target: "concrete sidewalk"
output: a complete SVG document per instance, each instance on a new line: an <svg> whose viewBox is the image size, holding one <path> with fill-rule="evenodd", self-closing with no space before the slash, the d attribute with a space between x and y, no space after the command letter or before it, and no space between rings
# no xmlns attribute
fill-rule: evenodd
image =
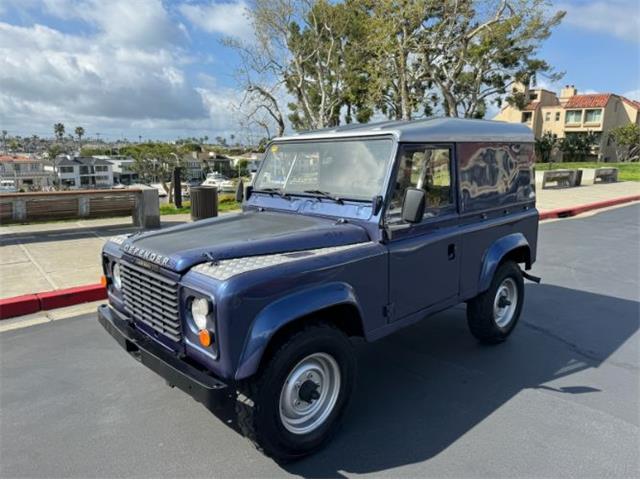
<svg viewBox="0 0 640 480"><path fill-rule="evenodd" d="M0 226L0 298L2 298L98 283L101 274L100 251L105 241L111 236L137 231L129 217L113 218L41 224ZM542 189L537 187L538 198L537 205L540 210L551 210L632 195L640 193L640 182L620 182L613 184L589 185L567 189ZM166 227L190 221L190 215L169 215L162 217L162 226Z"/></svg>
<svg viewBox="0 0 640 480"><path fill-rule="evenodd" d="M138 231L132 224L129 216L116 218L85 220L40 224L0 226L0 298L4 298L27 294L99 283L101 274L100 253L102 247L107 239L116 235ZM190 215L165 215L161 220L163 228L190 221Z"/></svg>

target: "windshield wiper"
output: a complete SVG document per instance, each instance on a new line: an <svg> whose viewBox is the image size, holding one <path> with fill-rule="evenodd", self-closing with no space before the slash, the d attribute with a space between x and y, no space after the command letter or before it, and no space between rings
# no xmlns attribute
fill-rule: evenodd
<svg viewBox="0 0 640 480"><path fill-rule="evenodd" d="M272 196L275 194L281 197L281 198L288 199L290 198L290 196L280 188L276 188L268 187L267 188L259 189L255 189L254 188L253 193L266 193Z"/></svg>
<svg viewBox="0 0 640 480"><path fill-rule="evenodd" d="M319 190L315 189L317 190L304 190L303 193L305 193L313 195L319 198L323 198L332 200L340 204L344 204L344 203L343 199L338 196L334 195L330 192Z"/></svg>

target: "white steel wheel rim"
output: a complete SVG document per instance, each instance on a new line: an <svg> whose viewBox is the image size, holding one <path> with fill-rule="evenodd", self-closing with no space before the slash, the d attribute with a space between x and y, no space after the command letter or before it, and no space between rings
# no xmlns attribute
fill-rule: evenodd
<svg viewBox="0 0 640 480"><path fill-rule="evenodd" d="M322 425L327 419L336 405L340 390L341 382L340 368L333 356L325 353L314 353L301 360L291 371L287 377L282 388L279 401L279 413L282 424L289 432L300 435L310 433Z"/></svg>
<svg viewBox="0 0 640 480"><path fill-rule="evenodd" d="M513 320L517 306L518 300L518 291L516 283L514 279L510 277L504 279L498 288L495 296L493 309L494 313L494 321L500 328L504 328Z"/></svg>

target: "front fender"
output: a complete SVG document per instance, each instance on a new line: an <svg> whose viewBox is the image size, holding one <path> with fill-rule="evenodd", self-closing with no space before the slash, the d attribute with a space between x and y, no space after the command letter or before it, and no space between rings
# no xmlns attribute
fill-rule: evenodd
<svg viewBox="0 0 640 480"><path fill-rule="evenodd" d="M348 284L341 282L334 282L304 289L283 297L265 307L256 317L252 323L236 369L235 379L239 380L249 377L257 371L264 352L269 342L277 331L294 320L329 307L347 304L357 308L362 319L362 314L353 288Z"/></svg>
<svg viewBox="0 0 640 480"><path fill-rule="evenodd" d="M512 233L497 240L488 248L483 257L483 263L480 275L479 286L479 292L484 292L489 288L497 267L505 256L510 252L521 247L525 247L530 251L529 243L522 233Z"/></svg>

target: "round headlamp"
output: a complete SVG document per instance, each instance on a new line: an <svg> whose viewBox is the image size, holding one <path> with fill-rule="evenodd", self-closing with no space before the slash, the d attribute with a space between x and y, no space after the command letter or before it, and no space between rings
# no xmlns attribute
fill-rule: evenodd
<svg viewBox="0 0 640 480"><path fill-rule="evenodd" d="M191 304L191 313L195 324L198 330L203 330L207 329L207 318L211 310L211 306L209 301L205 298L194 298Z"/></svg>
<svg viewBox="0 0 640 480"><path fill-rule="evenodd" d="M120 290L122 288L121 269L119 263L114 263L112 270L112 277L113 283L116 289Z"/></svg>

